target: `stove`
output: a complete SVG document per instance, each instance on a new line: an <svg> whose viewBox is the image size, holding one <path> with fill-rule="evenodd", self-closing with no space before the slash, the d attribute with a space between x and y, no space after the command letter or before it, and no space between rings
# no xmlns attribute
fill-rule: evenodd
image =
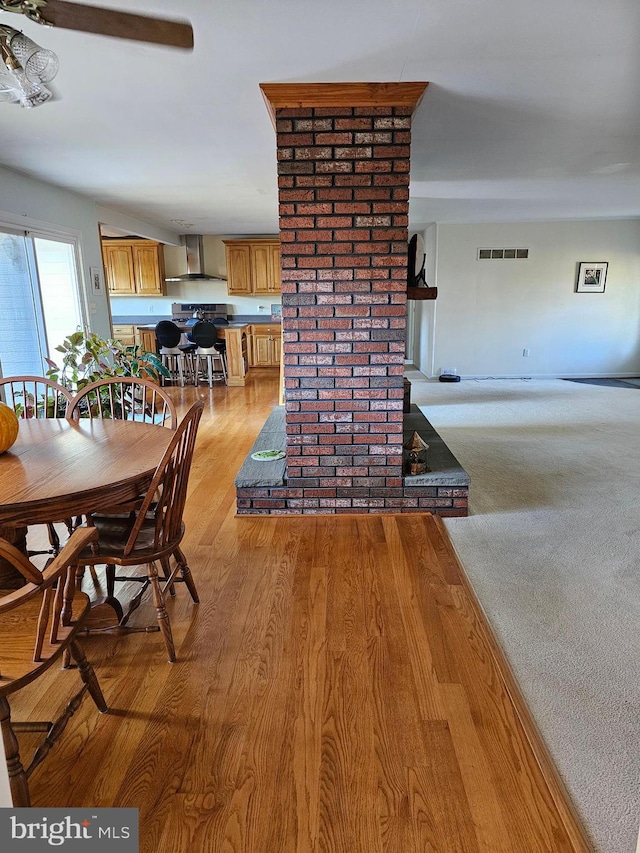
<svg viewBox="0 0 640 853"><path fill-rule="evenodd" d="M217 319L222 319L227 320L227 304L205 303L173 303L171 307L172 319L175 322L181 322L187 324L192 325L189 321L193 320L195 324L198 319L213 321Z"/></svg>

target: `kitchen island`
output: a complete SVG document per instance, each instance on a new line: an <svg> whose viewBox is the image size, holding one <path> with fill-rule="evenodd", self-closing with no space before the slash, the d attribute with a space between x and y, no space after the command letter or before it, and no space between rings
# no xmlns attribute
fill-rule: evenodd
<svg viewBox="0 0 640 853"><path fill-rule="evenodd" d="M227 385L232 386L244 386L246 382L248 366L248 342L247 333L249 328L249 324L231 323L224 326L218 326L218 335L224 338L226 343L227 373Z"/></svg>
<svg viewBox="0 0 640 853"><path fill-rule="evenodd" d="M226 340L227 376L227 386L242 386L246 384L248 365L248 342L247 335L250 324L244 323L228 323L230 324L217 326L218 335ZM155 336L155 324L137 325L141 344L148 351L157 351L157 344ZM175 323L182 332L188 332L191 327L181 322Z"/></svg>

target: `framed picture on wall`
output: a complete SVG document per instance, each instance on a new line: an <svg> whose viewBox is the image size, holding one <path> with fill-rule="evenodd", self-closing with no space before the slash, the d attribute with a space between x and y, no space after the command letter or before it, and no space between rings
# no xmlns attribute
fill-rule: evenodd
<svg viewBox="0 0 640 853"><path fill-rule="evenodd" d="M580 262L576 287L576 292L592 292L601 293L605 291L605 287L608 263L606 262Z"/></svg>

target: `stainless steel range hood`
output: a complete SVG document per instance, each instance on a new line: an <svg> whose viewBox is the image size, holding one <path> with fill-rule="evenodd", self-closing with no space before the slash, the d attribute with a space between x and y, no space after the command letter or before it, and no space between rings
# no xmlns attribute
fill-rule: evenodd
<svg viewBox="0 0 640 853"><path fill-rule="evenodd" d="M203 235L191 234L181 235L181 245L186 246L187 264L187 273L182 275L171 277L167 277L164 281L171 282L212 281L226 281L226 278L222 276L210 275L204 272L204 264Z"/></svg>

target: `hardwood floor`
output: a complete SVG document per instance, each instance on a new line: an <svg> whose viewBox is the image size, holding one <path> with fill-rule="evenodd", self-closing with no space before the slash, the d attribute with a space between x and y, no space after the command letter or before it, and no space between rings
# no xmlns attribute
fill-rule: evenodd
<svg viewBox="0 0 640 853"><path fill-rule="evenodd" d="M185 550L200 592L201 604L195 607L182 587L169 606L179 662L170 666L159 634L95 635L84 641L112 712L102 717L85 701L50 757L31 779L34 806L126 806L139 808L142 853L410 853L425 851L504 853L557 853L590 850L532 726L523 727L524 705L494 645L440 522L426 515L263 517L235 517L233 478L277 398L277 371L263 370L247 388L177 389L173 393L181 411L198 393L207 405L200 429L187 502ZM15 717L41 716L60 702L76 674L57 671L14 704ZM136 622L153 624L154 614L148 605L136 613Z"/></svg>

